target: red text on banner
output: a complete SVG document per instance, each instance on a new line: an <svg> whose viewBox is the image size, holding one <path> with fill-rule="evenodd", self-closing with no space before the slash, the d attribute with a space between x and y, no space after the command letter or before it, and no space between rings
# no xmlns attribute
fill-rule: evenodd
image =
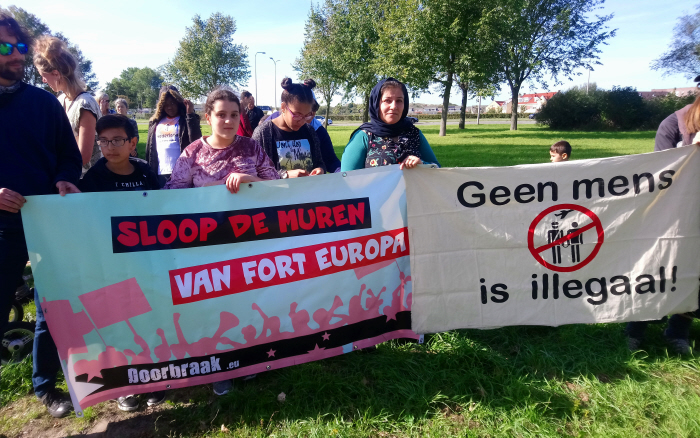
<svg viewBox="0 0 700 438"><path fill-rule="evenodd" d="M264 254L226 261L172 270L169 273L173 305L184 304L281 284L285 284L367 266L377 263L409 255L409 245L406 227L371 235Z"/></svg>

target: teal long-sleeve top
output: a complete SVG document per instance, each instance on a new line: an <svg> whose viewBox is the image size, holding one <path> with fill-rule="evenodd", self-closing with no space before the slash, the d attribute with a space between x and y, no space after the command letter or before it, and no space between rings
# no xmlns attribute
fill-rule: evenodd
<svg viewBox="0 0 700 438"><path fill-rule="evenodd" d="M365 161L368 149L368 135L362 130L358 130L350 139L343 152L341 163L341 171L350 171L365 168ZM419 133L420 141L420 147L421 159L423 162L436 164L439 166L437 159L427 140L421 132Z"/></svg>

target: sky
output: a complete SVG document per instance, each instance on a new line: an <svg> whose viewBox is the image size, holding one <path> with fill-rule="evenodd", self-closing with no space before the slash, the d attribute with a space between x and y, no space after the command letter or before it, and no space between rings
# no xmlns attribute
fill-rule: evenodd
<svg viewBox="0 0 700 438"><path fill-rule="evenodd" d="M81 48L86 57L93 61L93 69L102 87L128 67L145 67L158 68L172 58L195 14L205 18L216 12L232 15L238 25L233 42L247 46L251 77L244 87L254 94L259 105L272 105L281 93L280 80L287 75L296 80L297 76L292 67L302 48L304 37L304 26L311 4L309 0L226 1L154 0L142 1L97 2L93 0L24 0L1 5L15 4L36 15L54 32L60 31ZM649 69L649 64L668 49L678 17L695 11L695 0L607 0L599 15L615 14L608 27L617 30L617 35L601 48L600 63L590 75L590 81L605 89L615 86L632 86L641 92L655 88L687 87L695 84L681 73L663 77L662 72ZM535 84L527 84L520 92L555 91L586 83L588 71L580 71L581 75L557 85L550 83L548 90ZM431 104L441 104L442 99L437 92L422 94L416 101ZM496 99L505 100L511 93L502 85ZM461 102L461 95L455 92L449 101L457 103Z"/></svg>

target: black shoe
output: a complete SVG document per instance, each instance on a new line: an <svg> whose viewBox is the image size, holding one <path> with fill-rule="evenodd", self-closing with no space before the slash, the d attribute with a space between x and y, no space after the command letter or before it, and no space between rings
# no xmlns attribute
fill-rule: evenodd
<svg viewBox="0 0 700 438"><path fill-rule="evenodd" d="M166 391L157 391L159 392L154 392L146 395L148 396L147 400L147 404L149 407L158 405L162 403L166 400Z"/></svg>
<svg viewBox="0 0 700 438"><path fill-rule="evenodd" d="M15 294L15 298L17 301L24 302L28 300L34 296L34 290L29 288L27 284L25 283L24 283L16 289Z"/></svg>
<svg viewBox="0 0 700 438"><path fill-rule="evenodd" d="M50 415L56 418L62 418L68 415L74 409L71 401L68 395L54 389L54 390L48 392L39 398L46 407Z"/></svg>
<svg viewBox="0 0 700 438"><path fill-rule="evenodd" d="M129 412L137 410L139 406L139 402L137 398L133 395L126 395L128 396L119 397L116 399L119 409L123 411Z"/></svg>

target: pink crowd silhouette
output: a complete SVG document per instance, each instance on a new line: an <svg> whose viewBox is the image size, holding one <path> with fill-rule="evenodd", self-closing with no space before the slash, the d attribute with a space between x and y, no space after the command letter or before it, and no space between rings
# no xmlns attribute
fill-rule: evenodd
<svg viewBox="0 0 700 438"><path fill-rule="evenodd" d="M180 324L180 313L173 313L173 323L177 337L177 343L169 344L162 328L155 330L160 342L152 351L145 339L138 334L128 319L129 315L124 314L123 318L133 335L133 341L142 350L137 354L131 349L119 351L114 347L105 344L105 348L95 360L79 360L72 366L76 375L88 374L88 381L95 377L101 377L101 370L113 367L161 362L188 357L199 357L317 333L321 334L324 342L329 339L328 330L385 315L386 321L395 320L398 312L410 310L412 294L405 291L407 285L411 280L395 261L400 282L388 298L385 293L388 289L384 287L376 294L363 283L358 293L350 298L346 314L337 312L344 304L342 298L336 295L329 309L321 308L313 311L313 321L320 327L312 328L309 324L311 320L308 310L298 308L298 302L291 303L289 314L293 331L282 332L280 316L268 316L257 303L252 303L252 310L257 311L263 320L262 328L259 334L254 324L240 328L244 343L236 342L222 335L240 324L238 317L227 311L220 311L218 327L212 336L188 342ZM49 324L55 323L60 324L70 321L71 330L59 332L55 339L60 357L66 361L70 354L84 353L88 350L83 337L100 326L93 317L92 322L84 310L74 314L67 299L48 302L44 300L42 304ZM135 279L125 281L133 296ZM375 267L374 271L386 268L388 264L384 263ZM224 350L216 349L219 344L232 347ZM372 272L365 269L358 278ZM153 353L158 360L153 361Z"/></svg>

